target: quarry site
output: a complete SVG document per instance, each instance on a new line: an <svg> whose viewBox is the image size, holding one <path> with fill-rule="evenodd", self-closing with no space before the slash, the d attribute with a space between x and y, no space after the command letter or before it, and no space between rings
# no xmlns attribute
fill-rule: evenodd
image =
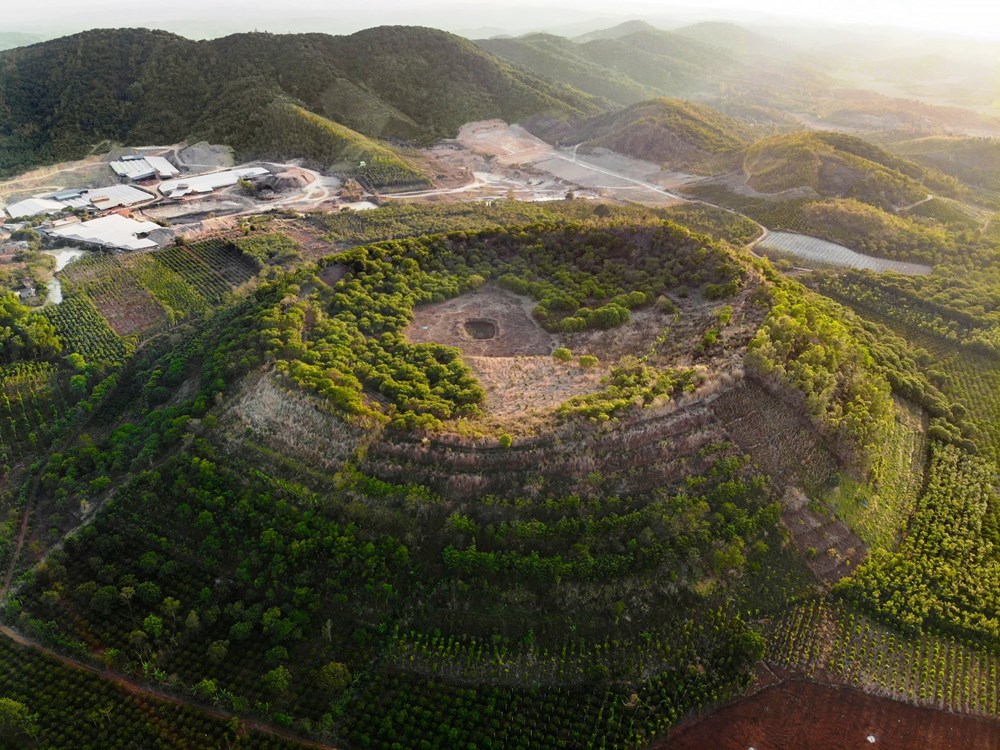
<svg viewBox="0 0 1000 750"><path fill-rule="evenodd" d="M0 192L8 234L28 221L56 246L71 245L128 252L162 247L178 238L196 239L235 227L241 217L268 212L298 213L312 211L365 210L385 201L485 201L509 198L532 201L562 200L566 198L626 200L651 205L667 205L684 200L670 191L698 178L662 170L659 166L602 150L589 154L553 147L518 126L494 120L464 125L456 139L445 141L421 151L417 157L435 174L435 185L425 190L371 193L358 186L346 192L343 180L311 169L298 162L235 164L229 147L204 143L118 148L106 154L34 170L0 183ZM103 221L111 213L120 218Z"/></svg>

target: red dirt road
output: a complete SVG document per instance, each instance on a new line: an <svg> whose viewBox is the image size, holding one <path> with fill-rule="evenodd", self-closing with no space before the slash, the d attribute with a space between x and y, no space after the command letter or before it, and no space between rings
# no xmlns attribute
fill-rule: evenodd
<svg viewBox="0 0 1000 750"><path fill-rule="evenodd" d="M860 750L994 750L1000 747L1000 722L918 707L866 694L847 688L826 686L800 680L787 680L700 719L682 724L667 738L655 744L650 750Z"/></svg>

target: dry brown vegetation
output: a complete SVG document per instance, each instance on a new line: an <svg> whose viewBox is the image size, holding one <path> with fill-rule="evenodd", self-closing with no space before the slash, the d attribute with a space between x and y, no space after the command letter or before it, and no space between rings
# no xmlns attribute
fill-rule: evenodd
<svg viewBox="0 0 1000 750"><path fill-rule="evenodd" d="M323 408L321 400L296 388L288 387L281 382L280 375L273 371L260 371L245 378L228 402L228 406L220 422L223 434L229 436L230 444L237 447L244 445L247 439L309 465L335 472L354 454L364 434L362 429L353 427Z"/></svg>
<svg viewBox="0 0 1000 750"><path fill-rule="evenodd" d="M817 578L827 583L833 583L850 574L867 553L867 547L844 522L825 512L818 512L810 507L808 498L800 489L789 487L782 499L782 521L791 534L797 548L804 554L807 565Z"/></svg>

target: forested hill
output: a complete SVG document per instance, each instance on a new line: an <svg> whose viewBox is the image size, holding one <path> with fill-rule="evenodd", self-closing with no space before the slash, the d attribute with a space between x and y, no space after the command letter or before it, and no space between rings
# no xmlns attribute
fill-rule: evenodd
<svg viewBox="0 0 1000 750"><path fill-rule="evenodd" d="M712 173L732 169L739 163L744 149L753 139L753 129L746 124L706 106L678 99L657 98L635 104L620 111L597 116L586 121L564 138L568 142L602 147L641 159L668 164L673 168L703 173Z"/></svg>
<svg viewBox="0 0 1000 750"><path fill-rule="evenodd" d="M628 104L657 95L688 96L716 88L721 80L730 80L740 76L741 63L722 49L647 26L623 35L588 39L581 43L541 34L509 39L493 39L476 41L481 47L514 63L523 65L540 74L562 78L593 94ZM608 92L608 82L618 82L617 92Z"/></svg>
<svg viewBox="0 0 1000 750"><path fill-rule="evenodd" d="M941 173L895 156L861 139L844 134L827 132L810 132L780 135L758 141L746 151L743 168L750 186L760 191L772 193L806 187L825 197L849 197L883 208L901 207L920 200L930 192L958 196L965 190L957 181Z"/></svg>
<svg viewBox="0 0 1000 750"><path fill-rule="evenodd" d="M166 32L132 29L91 31L0 53L0 174L33 164L78 156L105 139L136 143L173 142L192 136L229 142L242 156L306 156L327 164L358 156L348 148L364 148L366 138L417 142L454 134L463 122L497 117L516 122L534 116L564 117L596 114L601 102L568 86L551 83L448 33L419 27L379 27L348 36L241 34L198 43Z"/></svg>

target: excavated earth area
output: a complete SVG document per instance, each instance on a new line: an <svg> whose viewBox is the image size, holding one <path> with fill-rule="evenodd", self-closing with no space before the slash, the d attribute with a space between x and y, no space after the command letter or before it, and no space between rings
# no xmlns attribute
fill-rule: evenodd
<svg viewBox="0 0 1000 750"><path fill-rule="evenodd" d="M697 367L708 373L734 369L742 358L746 344L760 323L761 312L749 303L751 290L746 290L737 299L710 303L694 295L678 299L679 316L650 309L634 310L630 321L613 329L556 335L545 331L530 313L537 303L528 296L518 295L491 283L477 290L446 301L416 307L405 335L411 343L435 343L457 347L487 393L486 410L492 417L504 419L523 414L549 410L575 396L599 390L602 379L623 356L652 354L650 361L658 366ZM698 351L703 332L714 324L714 313L727 302L736 310L731 323L724 329L719 346L707 354ZM595 367L581 367L577 360L559 363L550 356L557 347L568 347L574 355L595 355L599 361Z"/></svg>
<svg viewBox="0 0 1000 750"><path fill-rule="evenodd" d="M416 307L412 321L405 334L412 343L438 343L460 347L465 355L482 357L547 356L558 346L557 337L545 331L531 316L531 310L536 303L528 297L514 294L493 285L488 285L478 290L443 302ZM480 328L484 333L487 326L482 324L489 324L494 328L492 337L477 335L475 329Z"/></svg>

